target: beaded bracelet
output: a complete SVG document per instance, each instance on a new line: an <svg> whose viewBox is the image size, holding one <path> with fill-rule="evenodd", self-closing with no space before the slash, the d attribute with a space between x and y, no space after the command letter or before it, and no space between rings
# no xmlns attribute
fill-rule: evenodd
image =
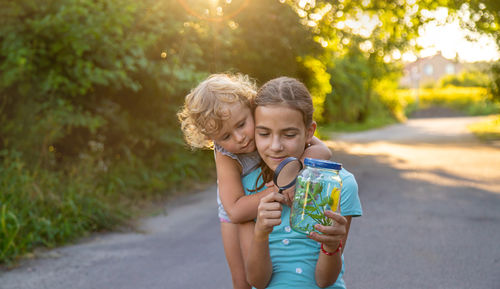
<svg viewBox="0 0 500 289"><path fill-rule="evenodd" d="M332 256L338 252L340 251L343 246L342 245L342 240L340 240L338 248L333 252L328 252L324 249L324 245L322 242L321 246L321 250L324 254L328 256Z"/></svg>

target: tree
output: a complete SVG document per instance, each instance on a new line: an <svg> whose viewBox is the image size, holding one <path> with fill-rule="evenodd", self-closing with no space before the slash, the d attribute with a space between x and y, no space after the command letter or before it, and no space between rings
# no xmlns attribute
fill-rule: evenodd
<svg viewBox="0 0 500 289"><path fill-rule="evenodd" d="M450 9L450 17L458 17L462 27L471 31L491 36L496 42L497 46L500 50L500 2L493 0L479 0L465 1L446 1L445 6ZM491 83L490 90L493 99L500 102L500 60L492 65L490 72Z"/></svg>

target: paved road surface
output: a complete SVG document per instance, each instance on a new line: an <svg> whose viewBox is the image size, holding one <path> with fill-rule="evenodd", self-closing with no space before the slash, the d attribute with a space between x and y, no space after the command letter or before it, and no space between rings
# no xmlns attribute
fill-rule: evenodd
<svg viewBox="0 0 500 289"><path fill-rule="evenodd" d="M329 142L334 152L334 158L356 175L359 184L364 216L353 221L345 254L346 268L345 280L349 288L464 288L485 289L500 288L500 148L478 143L464 128L467 124L479 120L476 118L413 119L406 123L368 132L336 136L335 141ZM93 289L214 288L230 288L229 274L224 259L216 214L215 187L168 204L164 215L144 220L141 233L117 233L95 236L74 245L50 251L41 258L22 263L20 268L0 273L0 289Z"/></svg>
<svg viewBox="0 0 500 289"><path fill-rule="evenodd" d="M367 132L340 136L341 141L332 142L335 157L346 165L357 177L365 216L354 220L345 255L347 266L345 280L350 288L456 288L487 289L500 288L500 148L481 144L465 129L466 125L479 119L477 118L410 119L407 123Z"/></svg>

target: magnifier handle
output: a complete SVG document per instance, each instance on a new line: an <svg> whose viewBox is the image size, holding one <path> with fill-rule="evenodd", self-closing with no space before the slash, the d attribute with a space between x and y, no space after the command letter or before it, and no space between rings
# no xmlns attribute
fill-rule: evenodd
<svg viewBox="0 0 500 289"><path fill-rule="evenodd" d="M280 188L278 191L279 194L282 194L283 190L283 189Z"/></svg>

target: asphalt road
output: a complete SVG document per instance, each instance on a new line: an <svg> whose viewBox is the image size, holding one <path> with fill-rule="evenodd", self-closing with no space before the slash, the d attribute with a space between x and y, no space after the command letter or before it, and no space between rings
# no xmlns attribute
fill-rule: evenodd
<svg viewBox="0 0 500 289"><path fill-rule="evenodd" d="M340 162L357 177L364 215L353 220L345 253L346 269L345 278L348 288L464 288L485 289L500 288L500 148L478 142L464 127L479 118L455 118L414 119L405 123L363 133L337 135L329 143L334 153L333 159ZM0 289L83 289L214 288L230 288L230 277L223 253L218 220L216 215L215 186L167 204L164 214L141 221L141 232L114 233L94 236L72 245L46 252L39 257L22 262L18 268L0 273Z"/></svg>

